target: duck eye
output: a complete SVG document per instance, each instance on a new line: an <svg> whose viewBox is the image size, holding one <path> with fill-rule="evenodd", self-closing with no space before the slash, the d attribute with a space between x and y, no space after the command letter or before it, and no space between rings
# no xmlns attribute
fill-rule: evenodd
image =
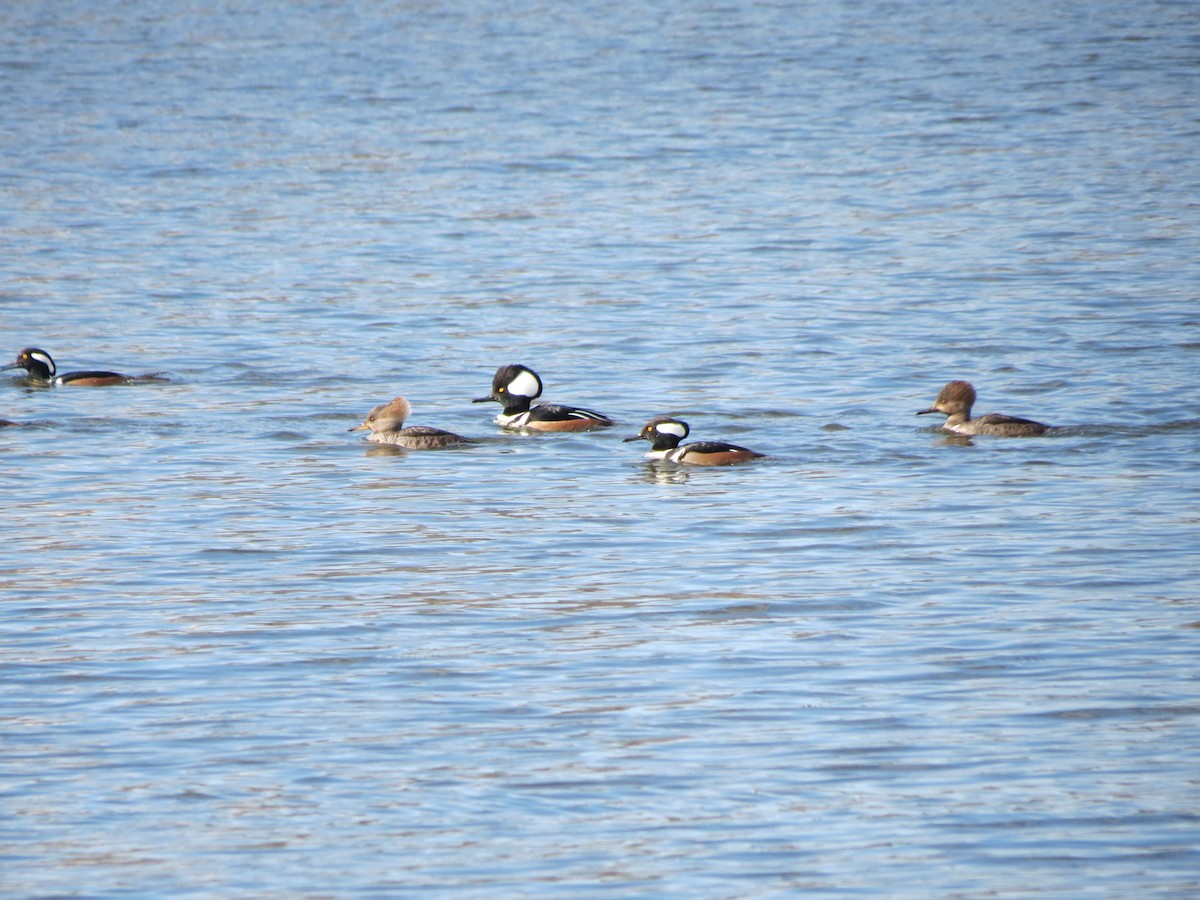
<svg viewBox="0 0 1200 900"><path fill-rule="evenodd" d="M504 387L500 387L498 390L498 393L504 393L506 389Z"/></svg>

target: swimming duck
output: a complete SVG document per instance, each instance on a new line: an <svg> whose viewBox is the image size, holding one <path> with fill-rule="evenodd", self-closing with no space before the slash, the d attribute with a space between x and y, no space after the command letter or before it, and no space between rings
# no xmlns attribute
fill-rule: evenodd
<svg viewBox="0 0 1200 900"><path fill-rule="evenodd" d="M105 386L131 383L132 377L109 371L81 371L57 375L54 361L49 353L39 348L24 348L18 355L14 363L8 366L0 367L0 371L21 368L27 372L29 380L67 386Z"/></svg>
<svg viewBox="0 0 1200 900"><path fill-rule="evenodd" d="M991 413L972 419L970 413L976 399L976 393L972 385L965 381L951 381L942 388L931 407L917 412L917 416L936 412L948 416L942 427L946 430L963 435L1033 436L1044 434L1051 426L1027 419L995 413Z"/></svg>
<svg viewBox="0 0 1200 900"><path fill-rule="evenodd" d="M375 443L388 444L415 450L425 450L436 449L474 442L459 435L439 429L425 426L403 427L411 411L410 403L403 397L398 397L387 403L378 405L371 410L363 423L348 430L371 430L366 440Z"/></svg>
<svg viewBox="0 0 1200 900"><path fill-rule="evenodd" d="M651 450L645 454L646 458L661 459L683 464L702 466L717 466L743 462L763 457L765 455L740 446L724 442L706 441L695 442L680 446L680 442L690 434L689 425L681 420L665 416L651 419L638 434L625 438L625 442L644 439L651 442Z"/></svg>
<svg viewBox="0 0 1200 900"><path fill-rule="evenodd" d="M567 431L576 432L611 426L613 420L593 410L555 404L530 405L541 394L543 387L541 380L534 371L523 365L512 364L500 367L494 375L491 393L485 397L476 398L473 402L499 401L504 409L493 421L505 428L552 432Z"/></svg>

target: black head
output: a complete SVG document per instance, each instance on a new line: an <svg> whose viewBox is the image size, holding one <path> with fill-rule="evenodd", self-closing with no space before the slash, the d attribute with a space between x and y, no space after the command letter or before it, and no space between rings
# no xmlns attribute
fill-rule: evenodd
<svg viewBox="0 0 1200 900"><path fill-rule="evenodd" d="M641 439L650 441L654 451L674 449L684 439L688 436L690 429L686 422L670 417L663 417L652 418L641 430L638 434L625 438L625 443Z"/></svg>
<svg viewBox="0 0 1200 900"><path fill-rule="evenodd" d="M25 348L20 352L12 365L3 367L3 370L19 368L25 369L31 378L39 380L50 380L56 373L56 366L50 355L45 351L38 348Z"/></svg>
<svg viewBox="0 0 1200 900"><path fill-rule="evenodd" d="M542 394L542 381L534 371L525 366L517 364L511 364L498 368L493 378L491 393L485 397L476 398L473 402L482 402L493 401L500 402L506 409L523 408L527 409L532 401Z"/></svg>

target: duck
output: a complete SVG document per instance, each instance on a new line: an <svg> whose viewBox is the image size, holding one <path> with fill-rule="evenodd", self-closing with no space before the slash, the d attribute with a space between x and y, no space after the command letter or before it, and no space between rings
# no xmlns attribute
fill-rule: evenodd
<svg viewBox="0 0 1200 900"><path fill-rule="evenodd" d="M917 415L941 413L948 417L941 427L950 432L965 435L988 435L1012 437L1044 435L1052 427L1036 421L997 413L991 413L972 419L970 413L976 399L976 391L969 382L957 380L948 383L941 389L931 407L918 411Z"/></svg>
<svg viewBox="0 0 1200 900"><path fill-rule="evenodd" d="M365 438L368 442L391 445L414 450L429 450L474 443L469 439L447 431L425 426L403 427L411 411L411 405L405 397L397 397L389 402L375 406L368 414L363 423L347 430L351 431L366 430L372 432Z"/></svg>
<svg viewBox="0 0 1200 900"><path fill-rule="evenodd" d="M474 399L475 403L494 401L502 405L502 412L493 420L504 428L546 432L577 432L613 426L613 420L603 414L584 408L554 404L531 405L542 393L543 384L536 372L524 365L508 364L497 369L493 378L491 393L487 396Z"/></svg>
<svg viewBox="0 0 1200 900"><path fill-rule="evenodd" d="M79 371L58 375L55 363L49 353L40 348L30 347L20 351L14 363L8 366L0 367L0 371L22 368L26 371L31 381L56 385L93 387L129 384L134 380L131 376L109 371Z"/></svg>
<svg viewBox="0 0 1200 900"><path fill-rule="evenodd" d="M651 441L651 449L645 454L646 458L663 460L692 466L718 466L744 462L765 457L765 455L741 446L725 442L703 441L679 445L691 433L688 424L680 419L666 416L651 418L637 434L624 438L624 442L643 440Z"/></svg>

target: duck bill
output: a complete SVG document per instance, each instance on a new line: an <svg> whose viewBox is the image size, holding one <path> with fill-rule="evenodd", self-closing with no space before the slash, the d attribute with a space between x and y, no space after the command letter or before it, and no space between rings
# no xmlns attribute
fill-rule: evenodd
<svg viewBox="0 0 1200 900"><path fill-rule="evenodd" d="M370 426L365 423L352 427L347 430L350 432L364 430L368 430Z"/></svg>
<svg viewBox="0 0 1200 900"><path fill-rule="evenodd" d="M921 415L935 413L940 412L940 410L933 408L928 408L928 409L917 411L915 415Z"/></svg>
<svg viewBox="0 0 1200 900"><path fill-rule="evenodd" d="M496 398L490 395L488 396L473 399L471 402L476 403L487 402L496 400Z"/></svg>
<svg viewBox="0 0 1200 900"><path fill-rule="evenodd" d="M642 435L638 434L624 438L622 442L630 442L640 440L642 439Z"/></svg>

